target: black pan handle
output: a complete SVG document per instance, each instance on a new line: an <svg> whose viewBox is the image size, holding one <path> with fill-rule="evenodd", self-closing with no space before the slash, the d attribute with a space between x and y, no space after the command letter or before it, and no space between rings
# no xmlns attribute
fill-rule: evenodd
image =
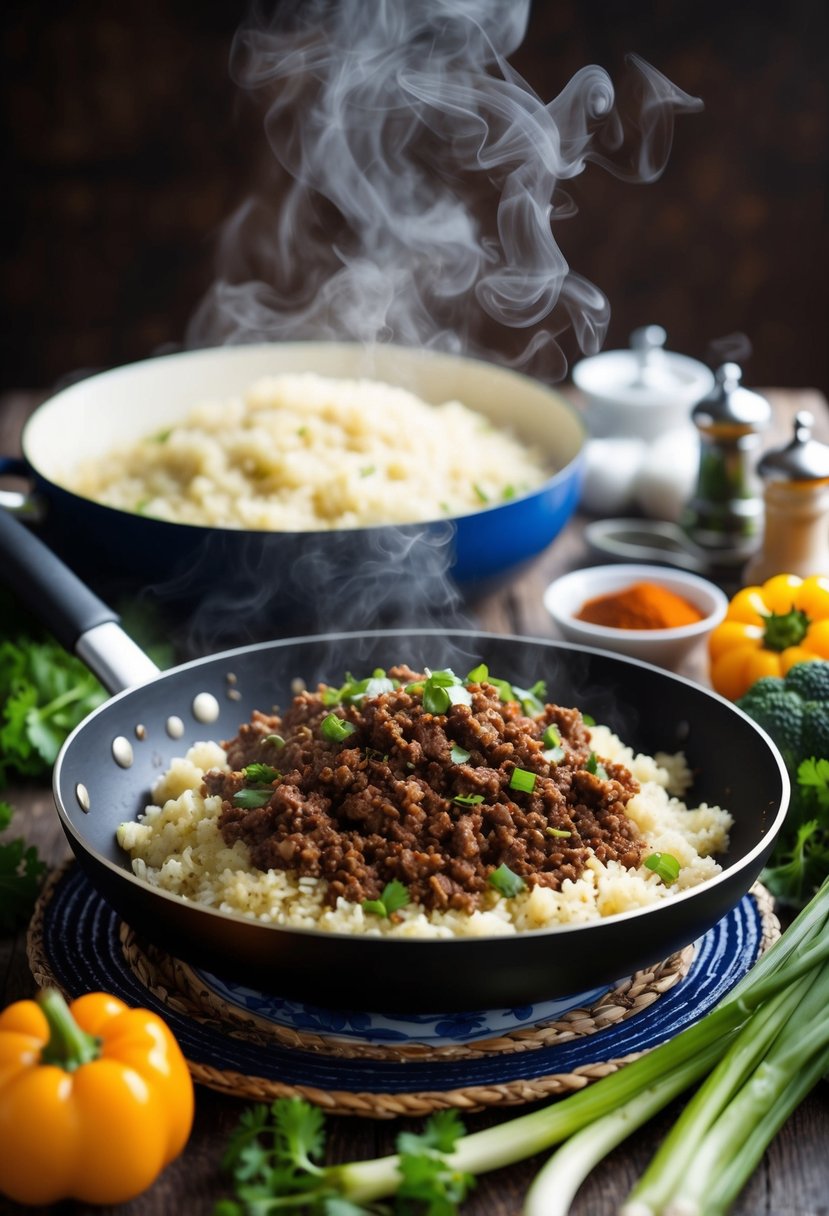
<svg viewBox="0 0 829 1216"><path fill-rule="evenodd" d="M120 627L118 615L92 592L46 545L8 512L0 508L0 579L31 611L65 648L77 654L111 693L145 682L158 674L158 668Z"/></svg>

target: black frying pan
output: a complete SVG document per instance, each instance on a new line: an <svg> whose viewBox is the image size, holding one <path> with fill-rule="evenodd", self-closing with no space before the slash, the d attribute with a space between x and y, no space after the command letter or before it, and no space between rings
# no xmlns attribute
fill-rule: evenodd
<svg viewBox="0 0 829 1216"><path fill-rule="evenodd" d="M643 663L568 644L463 631L382 631L289 639L233 650L160 674L118 627L115 616L21 526L0 511L0 550L8 582L67 646L74 648L115 695L78 728L64 746L53 773L57 812L74 853L94 885L134 929L179 957L266 991L327 1006L365 1001L366 1007L409 1012L515 1007L607 984L665 957L697 938L739 901L757 877L781 827L788 804L789 784L781 757L766 735L735 706L689 681ZM201 738L230 738L251 711L289 703L292 680L340 682L347 670L358 673L404 661L416 669L450 666L461 673L484 661L493 673L526 687L543 677L551 700L580 707L644 752L684 750L696 775L692 799L728 806L736 820L723 873L705 884L652 907L581 926L568 926L510 937L440 941L393 940L288 930L209 910L154 889L134 877L114 838L117 825L144 808L151 784L171 759Z"/></svg>

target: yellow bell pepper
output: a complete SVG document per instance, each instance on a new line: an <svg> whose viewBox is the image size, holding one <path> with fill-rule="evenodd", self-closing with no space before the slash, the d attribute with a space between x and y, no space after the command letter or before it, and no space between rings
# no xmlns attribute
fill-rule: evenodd
<svg viewBox="0 0 829 1216"><path fill-rule="evenodd" d="M829 576L812 576L804 579L790 574L779 574L759 586L747 586L738 591L730 601L725 618L712 632L709 638L709 672L713 689L735 702L760 678L766 676L784 676L794 664L816 659L829 660Z"/></svg>
<svg viewBox="0 0 829 1216"><path fill-rule="evenodd" d="M22 1204L47 1205L70 1198L93 1204L119 1204L138 1196L183 1149L191 1131L194 1109L193 1084L181 1050L166 1023L150 1011L130 1008L113 996L95 992L80 997L68 1006L56 990L42 992L38 1001L24 1000L9 1005L0 1015L0 1192Z"/></svg>

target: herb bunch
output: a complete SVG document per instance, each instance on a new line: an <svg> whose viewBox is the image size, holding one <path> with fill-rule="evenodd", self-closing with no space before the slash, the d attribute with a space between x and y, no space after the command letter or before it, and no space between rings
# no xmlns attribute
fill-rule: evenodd
<svg viewBox="0 0 829 1216"><path fill-rule="evenodd" d="M245 1110L223 1156L222 1166L232 1179L234 1197L220 1200L214 1208L214 1216L264 1216L286 1210L310 1216L418 1216L454 1216L473 1183L472 1176L451 1166L448 1160L464 1130L456 1111L438 1111L428 1120L422 1134L402 1133L397 1137L397 1186L392 1205L370 1201L366 1204L348 1197L353 1188L348 1177L360 1166L325 1166L325 1116L320 1109L297 1097L279 1099L269 1106L261 1104Z"/></svg>

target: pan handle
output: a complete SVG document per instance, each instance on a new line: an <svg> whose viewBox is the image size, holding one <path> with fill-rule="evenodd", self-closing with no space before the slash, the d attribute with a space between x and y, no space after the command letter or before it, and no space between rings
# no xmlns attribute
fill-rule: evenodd
<svg viewBox="0 0 829 1216"><path fill-rule="evenodd" d="M146 682L159 674L159 669L120 627L118 615L98 598L45 544L5 510L0 509L0 578L65 648L76 653L111 693Z"/></svg>

